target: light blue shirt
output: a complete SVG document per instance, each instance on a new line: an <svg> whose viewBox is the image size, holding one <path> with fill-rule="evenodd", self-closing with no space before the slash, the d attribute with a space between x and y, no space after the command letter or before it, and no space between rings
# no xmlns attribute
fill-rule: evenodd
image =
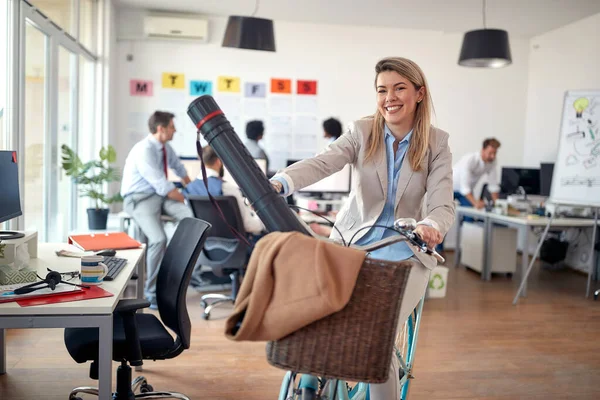
<svg viewBox="0 0 600 400"><path fill-rule="evenodd" d="M412 135L412 129L399 144L395 154L393 150L394 137L391 133L387 126L385 126L385 142L387 165L387 195L384 207L382 212L375 224L392 227L395 220L394 209L398 183L401 167L408 149ZM369 253L369 256L374 258L392 261L399 261L407 259L413 256L413 252L406 242L402 241L382 248ZM369 244L386 238L390 236L395 236L399 233L384 228L373 227L355 243L361 245Z"/></svg>
<svg viewBox="0 0 600 400"><path fill-rule="evenodd" d="M155 193L164 197L175 188L175 184L167 180L164 171L163 154L162 150L163 144L151 135L150 135L134 145L127 157L123 170L121 186L121 195L124 197L130 194L137 193ZM167 164L169 168L173 169L180 178L187 176L187 171L170 145L166 143Z"/></svg>
<svg viewBox="0 0 600 400"><path fill-rule="evenodd" d="M397 189L398 182L402 165L409 146L413 131L411 130L399 144L394 156L393 145L395 139L386 125L385 127L385 142L387 166L387 175L388 181L386 201L382 212L375 224L392 227L395 220L394 212ZM401 261L411 257L415 254L408 245L403 241L382 248L369 253L370 257L392 261ZM363 245L368 244L399 234L389 229L373 227L362 237L354 244ZM287 182L283 177L275 176L272 179L282 183L282 195L286 196L290 194Z"/></svg>

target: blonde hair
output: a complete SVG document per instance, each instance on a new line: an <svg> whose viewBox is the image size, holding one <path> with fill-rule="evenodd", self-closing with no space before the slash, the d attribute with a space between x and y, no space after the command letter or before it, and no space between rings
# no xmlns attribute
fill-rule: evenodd
<svg viewBox="0 0 600 400"><path fill-rule="evenodd" d="M417 91L423 86L425 90L424 97L421 102L417 104L415 114L415 119L409 148L407 153L411 168L415 171L419 171L421 163L425 157L429 143L429 133L431 126L431 117L433 106L427 82L424 73L418 65L409 59L398 57L391 57L380 60L376 65L375 88L377 85L377 78L380 73L386 71L394 71L406 78L412 83ZM371 132L367 142L367 148L365 154L365 162L373 159L384 147L384 127L385 121L383 116L378 109L373 116L373 124Z"/></svg>

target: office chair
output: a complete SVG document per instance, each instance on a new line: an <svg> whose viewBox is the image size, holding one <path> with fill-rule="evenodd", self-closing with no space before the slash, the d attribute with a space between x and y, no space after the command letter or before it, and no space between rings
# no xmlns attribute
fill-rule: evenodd
<svg viewBox="0 0 600 400"><path fill-rule="evenodd" d="M128 400L136 398L170 398L189 399L181 393L155 392L143 376L131 381L131 366L141 366L144 360L160 360L174 358L190 347L191 325L186 304L186 294L193 269L200 254L211 225L204 221L192 218L185 218L179 224L168 246L160 267L157 283L157 302L160 315L160 320L153 314L136 313L138 309L149 307L150 303L146 300L128 299L119 301L113 315L113 360L122 362L117 370L116 391L113 395L113 400ZM90 378L98 380L98 328L66 328L64 335L64 341L70 355L78 363L92 361L90 368ZM76 394L83 393L98 395L98 389L89 387L80 387L72 390L69 400L79 399ZM165 327L172 330L176 336L175 340ZM134 395L139 386L141 393Z"/></svg>
<svg viewBox="0 0 600 400"><path fill-rule="evenodd" d="M215 293L202 296L201 304L204 308L203 318L209 320L212 309L219 304L234 303L239 290L241 277L246 268L249 257L249 251L248 246L237 238L223 221L219 214L207 196L188 196L188 200L195 217L207 221L212 225L212 229L199 258L198 265L209 266L215 275L220 276L230 275L232 283L231 295L227 295ZM228 223L232 226L242 235L247 236L239 208L234 196L214 196L215 200L223 212ZM211 304L207 302L212 300Z"/></svg>

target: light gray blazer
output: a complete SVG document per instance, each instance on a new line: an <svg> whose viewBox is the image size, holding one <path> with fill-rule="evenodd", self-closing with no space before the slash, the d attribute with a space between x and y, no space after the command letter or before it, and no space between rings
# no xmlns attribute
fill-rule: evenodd
<svg viewBox="0 0 600 400"><path fill-rule="evenodd" d="M351 123L349 129L342 136L313 158L303 160L280 171L277 175L286 180L290 193L310 185L340 170L347 164L351 164L353 187L348 200L338 213L335 225L347 241L361 228L374 224L382 212L386 201L387 193L387 162L385 151L380 151L378 156L370 162L363 163L368 138L372 130L373 118L369 117ZM448 142L448 133L432 126L430 130L429 146L420 171L416 172L411 168L408 156L403 163L400 173L395 202L395 218L413 218L422 223L426 223L438 229L445 236L455 218L455 207L453 199L452 157ZM430 270L436 266L434 258L421 254L416 254L420 261ZM355 237L354 243L369 230L365 229ZM334 229L330 239L339 239L339 235Z"/></svg>

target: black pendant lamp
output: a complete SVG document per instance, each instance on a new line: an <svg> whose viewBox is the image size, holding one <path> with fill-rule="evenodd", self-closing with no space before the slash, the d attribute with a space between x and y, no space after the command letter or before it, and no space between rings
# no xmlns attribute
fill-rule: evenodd
<svg viewBox="0 0 600 400"><path fill-rule="evenodd" d="M485 0L483 0L483 19L484 29L470 31L465 33L458 63L459 65L468 67L491 68L500 68L510 65L512 61L507 31L498 29L486 29L486 17L485 12L486 4Z"/></svg>
<svg viewBox="0 0 600 400"><path fill-rule="evenodd" d="M258 5L259 1L257 0L254 12L251 17L239 16L230 16L228 22L222 44L223 47L229 47L245 49L268 51L276 51L273 25L273 21L269 19L259 18L254 17L258 9Z"/></svg>

